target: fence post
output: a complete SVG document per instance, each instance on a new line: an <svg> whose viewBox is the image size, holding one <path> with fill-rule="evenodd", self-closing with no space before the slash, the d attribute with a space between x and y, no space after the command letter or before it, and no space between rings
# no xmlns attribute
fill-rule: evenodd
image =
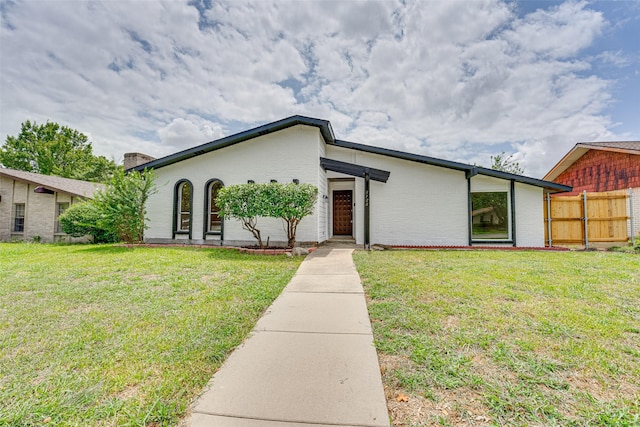
<svg viewBox="0 0 640 427"><path fill-rule="evenodd" d="M633 189L629 187L628 191L629 195L629 203L630 225L630 239L633 246L634 240L634 232L635 230L634 217L633 202L634 204L633 195Z"/></svg>
<svg viewBox="0 0 640 427"><path fill-rule="evenodd" d="M583 200L584 222L584 231L585 249L589 249L588 230L588 222L587 201L587 192L585 189L583 192Z"/></svg>
<svg viewBox="0 0 640 427"><path fill-rule="evenodd" d="M552 227L551 220L552 222L550 203L551 205L550 193L546 193L547 203L547 223L548 241L548 245L551 249L552 245Z"/></svg>

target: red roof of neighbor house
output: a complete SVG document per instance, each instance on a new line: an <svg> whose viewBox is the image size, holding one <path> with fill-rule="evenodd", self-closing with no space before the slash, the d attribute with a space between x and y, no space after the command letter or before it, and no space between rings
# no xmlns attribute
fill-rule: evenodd
<svg viewBox="0 0 640 427"><path fill-rule="evenodd" d="M41 186L54 191L62 192L77 196L92 198L96 191L105 188L104 184L72 179L17 170L0 167L0 175L9 177L18 180Z"/></svg>
<svg viewBox="0 0 640 427"><path fill-rule="evenodd" d="M636 155L640 155L640 141L614 141L610 142L584 142L578 143L551 169L543 178L543 180L552 181L554 180L580 158L590 150L599 150L613 152L617 152Z"/></svg>

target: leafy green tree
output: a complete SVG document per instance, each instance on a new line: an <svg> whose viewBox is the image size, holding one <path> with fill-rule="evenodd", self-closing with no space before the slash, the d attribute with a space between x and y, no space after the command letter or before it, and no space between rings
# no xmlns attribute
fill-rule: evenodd
<svg viewBox="0 0 640 427"><path fill-rule="evenodd" d="M510 173L514 174L523 175L525 172L524 168L520 166L519 162L513 161L513 155L508 155L508 157L504 151L501 153L491 157L492 164L491 165L491 169Z"/></svg>
<svg viewBox="0 0 640 427"><path fill-rule="evenodd" d="M92 202L101 215L98 224L100 228L111 231L117 235L119 239L128 243L137 243L143 241L146 217L146 203L150 195L156 192L154 181L155 177L152 171L146 169L142 172L134 171L126 174L120 169L115 172L105 189L97 192Z"/></svg>
<svg viewBox="0 0 640 427"><path fill-rule="evenodd" d="M76 203L72 205L59 217L59 221L64 232L74 237L91 236L94 243L110 243L118 241L118 237L113 231L100 228L101 218L101 214L92 201L86 201L84 202Z"/></svg>
<svg viewBox="0 0 640 427"><path fill-rule="evenodd" d="M91 235L96 243L123 241L130 243L136 243L142 241L145 227L146 215L146 203L149 196L155 192L154 177L152 171L132 172L125 174L123 170L117 170L105 189L97 192L94 199L73 205L60 216L59 220L65 233L75 236Z"/></svg>
<svg viewBox="0 0 640 427"><path fill-rule="evenodd" d="M241 184L224 187L219 190L217 200L221 215L226 218L234 218L240 220L244 229L252 233L261 248L265 247L260 231L257 226L258 217L266 217L281 218L284 222L289 247L295 246L297 227L301 220L306 216L312 213L317 196L317 188L310 184L292 184L269 183L267 184Z"/></svg>
<svg viewBox="0 0 640 427"><path fill-rule="evenodd" d="M71 128L51 122L39 125L35 122L28 121L21 123L21 131L18 136L8 136L5 143L0 149L0 165L9 168L31 172L96 182L105 182L110 179L116 170L121 168L103 156L95 156L87 136Z"/></svg>
<svg viewBox="0 0 640 427"><path fill-rule="evenodd" d="M276 193L276 197L271 206L270 216L281 218L284 222L288 241L287 246L294 247L296 240L297 226L304 217L312 213L317 199L318 189L314 186L310 184L301 184L297 185L293 183L287 184L277 184L272 184Z"/></svg>
<svg viewBox="0 0 640 427"><path fill-rule="evenodd" d="M266 194L268 184L239 184L237 185L232 185L221 188L218 192L216 203L220 209L220 215L226 218L234 218L240 220L244 229L252 233L260 248L266 247L262 241L261 232L257 227L257 217L269 216L268 196Z"/></svg>

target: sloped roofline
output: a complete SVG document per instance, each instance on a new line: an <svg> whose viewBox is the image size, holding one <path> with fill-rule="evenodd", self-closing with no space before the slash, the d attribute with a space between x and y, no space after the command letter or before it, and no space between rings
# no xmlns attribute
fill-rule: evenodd
<svg viewBox="0 0 640 427"><path fill-rule="evenodd" d="M317 127L327 144L349 149L355 150L431 165L462 171L469 177L479 174L504 179L511 180L544 188L547 192L562 192L571 191L572 187L542 180L447 160L389 149L335 139L334 133L329 121L305 116L296 115L271 123L267 124L216 140L140 165L130 169L140 171L147 169L155 169L170 165L178 162L251 139L298 125L304 125Z"/></svg>
<svg viewBox="0 0 640 427"><path fill-rule="evenodd" d="M51 190L88 198L92 198L96 191L105 188L104 184L97 183L79 180L29 172L0 167L0 175L8 177L17 180L44 187Z"/></svg>
<svg viewBox="0 0 640 427"><path fill-rule="evenodd" d="M543 177L544 180L551 181L555 179L566 170L581 157L590 150L596 150L629 154L640 155L640 150L638 150L622 147L617 144L629 144L621 141L620 142L579 142ZM609 146L605 144L612 144Z"/></svg>

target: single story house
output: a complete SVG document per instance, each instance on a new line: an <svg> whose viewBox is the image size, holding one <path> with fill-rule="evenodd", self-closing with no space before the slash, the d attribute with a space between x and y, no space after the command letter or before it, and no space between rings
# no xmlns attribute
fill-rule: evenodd
<svg viewBox="0 0 640 427"><path fill-rule="evenodd" d="M318 244L333 238L350 239L367 247L373 244L408 246L443 246L500 245L527 247L544 247L543 197L545 192L571 191L568 186L461 163L336 139L329 121L301 116L293 116L135 166L132 170L155 169L158 192L149 198L147 208L149 220L144 241L151 243L183 243L239 245L255 243L250 233L242 229L240 222L220 219L215 196L220 186L254 182L309 183L318 187L319 195L313 214L303 219L298 228L297 240L302 244ZM278 219L260 218L258 223L264 238L270 237L271 243L285 244L287 235ZM484 208L492 208L491 221L474 221L472 213Z"/></svg>
<svg viewBox="0 0 640 427"><path fill-rule="evenodd" d="M57 218L72 204L82 200L92 198L95 192L105 186L96 183L4 168L0 168L0 241L14 241L69 242L83 241L87 238L74 238L63 232Z"/></svg>
<svg viewBox="0 0 640 427"><path fill-rule="evenodd" d="M640 215L640 141L617 141L615 142L588 142L578 143L547 173L543 179L572 187L572 191L561 195L576 195L583 192L629 191L631 196L627 208L629 217ZM638 235L640 231L640 221L635 220L633 225L634 230L630 230L632 235Z"/></svg>

